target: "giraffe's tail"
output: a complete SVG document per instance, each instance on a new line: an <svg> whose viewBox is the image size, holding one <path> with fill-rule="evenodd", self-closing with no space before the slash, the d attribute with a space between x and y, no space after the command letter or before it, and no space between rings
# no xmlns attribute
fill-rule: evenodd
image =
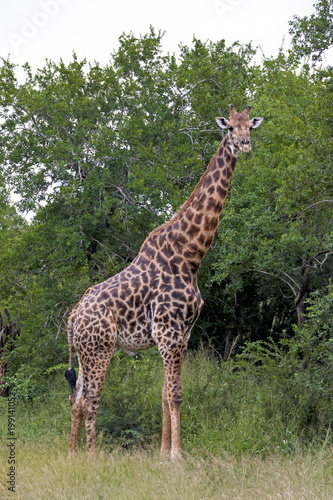
<svg viewBox="0 0 333 500"><path fill-rule="evenodd" d="M72 392L75 388L76 384L76 373L73 367L72 366L72 340L73 324L72 320L71 315L70 315L67 321L67 328L66 326L67 332L68 345L69 355L69 367L66 371L65 373L65 377Z"/></svg>

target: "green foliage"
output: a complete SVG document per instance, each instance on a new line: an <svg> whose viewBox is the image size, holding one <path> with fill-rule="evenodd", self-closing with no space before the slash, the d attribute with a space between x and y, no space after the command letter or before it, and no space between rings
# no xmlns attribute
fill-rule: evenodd
<svg viewBox="0 0 333 500"><path fill-rule="evenodd" d="M295 338L281 340L279 346L271 339L248 344L236 359L236 364L255 376L256 383L270 392L274 406L272 415L280 415L284 426L288 428L289 433L306 442L322 443L327 444L327 440L331 440L330 429L333 416L332 410L333 394L332 388L333 374L333 325L332 321L333 305L333 289L331 283L328 288L328 293L321 295L315 292L308 301L309 305L306 321L302 329L295 328Z"/></svg>
<svg viewBox="0 0 333 500"><path fill-rule="evenodd" d="M312 53L312 60L314 64L318 61L321 61L325 50L329 49L333 44L333 32L332 28L333 16L332 4L331 0L319 0L313 5L316 9L316 13L308 17L306 16L302 18L296 15L293 18L289 23L291 27L289 32L293 35L293 49L297 56L310 56Z"/></svg>
<svg viewBox="0 0 333 500"><path fill-rule="evenodd" d="M97 432L102 432L104 441L108 443L118 442L126 447L146 443L157 437L161 431L162 413L161 396L163 381L163 367L158 350L152 349L131 357L121 352L114 354L104 385L97 422Z"/></svg>

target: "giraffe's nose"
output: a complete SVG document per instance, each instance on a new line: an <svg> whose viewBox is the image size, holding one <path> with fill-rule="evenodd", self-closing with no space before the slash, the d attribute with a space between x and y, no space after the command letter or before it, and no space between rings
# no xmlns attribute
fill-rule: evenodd
<svg viewBox="0 0 333 500"><path fill-rule="evenodd" d="M250 152L251 148L251 146L250 139L246 138L240 140L240 148L242 152L246 153Z"/></svg>

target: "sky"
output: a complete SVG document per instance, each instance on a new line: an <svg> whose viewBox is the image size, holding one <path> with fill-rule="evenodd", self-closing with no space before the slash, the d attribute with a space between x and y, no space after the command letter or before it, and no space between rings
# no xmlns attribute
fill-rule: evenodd
<svg viewBox="0 0 333 500"><path fill-rule="evenodd" d="M110 55L118 46L118 39L121 34L132 32L137 36L148 33L150 24L157 30L166 31L162 41L164 53L178 53L179 43L190 46L194 36L204 42L208 40L215 42L224 38L228 46L237 41L244 43L253 42L253 46L260 46L265 56L276 56L284 40L284 48L290 47L289 22L295 14L302 16L314 13L313 0L281 0L277 1L259 0L170 0L166 1L146 0L92 0L18 0L2 1L1 7L0 32L0 56L6 59L10 53L10 60L19 65L29 62L33 70L44 66L46 57L58 63L61 57L67 64L71 59L74 50L80 60L86 58L88 62L98 61L102 65L106 65L110 59ZM332 48L325 62L333 64Z"/></svg>

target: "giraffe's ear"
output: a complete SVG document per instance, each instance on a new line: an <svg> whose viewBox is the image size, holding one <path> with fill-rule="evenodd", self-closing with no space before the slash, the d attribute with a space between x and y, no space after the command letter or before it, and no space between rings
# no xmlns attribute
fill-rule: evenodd
<svg viewBox="0 0 333 500"><path fill-rule="evenodd" d="M253 124L251 128L251 129L259 127L263 120L263 118L259 117L255 117L250 120Z"/></svg>
<svg viewBox="0 0 333 500"><path fill-rule="evenodd" d="M228 127L228 120L227 120L223 117L215 117L216 121L220 128L224 129Z"/></svg>

